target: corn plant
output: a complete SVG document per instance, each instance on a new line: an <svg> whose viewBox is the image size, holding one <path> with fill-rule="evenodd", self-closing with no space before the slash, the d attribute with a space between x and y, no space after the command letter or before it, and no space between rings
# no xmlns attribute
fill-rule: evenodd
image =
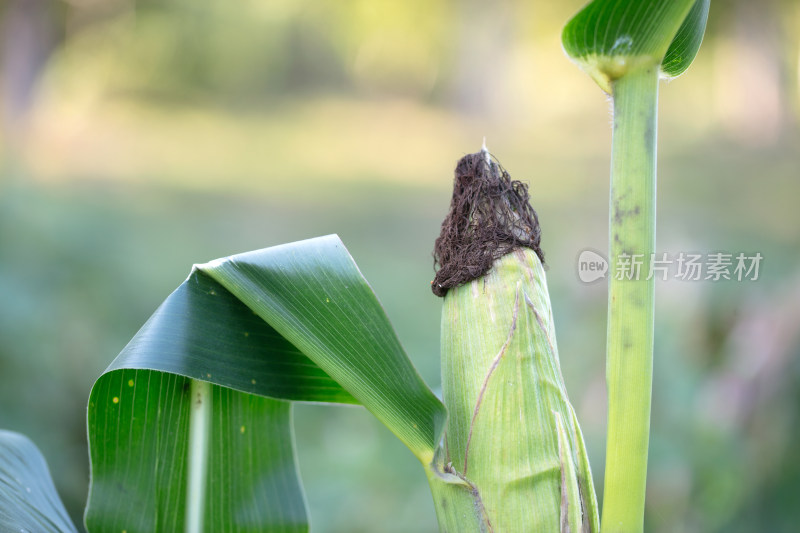
<svg viewBox="0 0 800 533"><path fill-rule="evenodd" d="M89 531L238 531L307 532L308 520L295 457L291 413L292 401L364 405L415 454L428 476L441 531L598 531L597 506L583 439L561 377L549 299L541 258L539 225L524 184L515 181L484 151L464 157L457 167L453 201L436 248L439 270L432 287L444 300L442 341L445 407L421 379L404 352L378 300L340 240L333 235L237 255L194 266L188 278L163 303L95 383L88 404L91 481L84 523ZM29 440L12 432L0 432L0 530L74 531L49 479L43 458Z"/></svg>
<svg viewBox="0 0 800 533"><path fill-rule="evenodd" d="M363 405L410 449L427 475L441 532L600 532L600 516L584 440L562 378L536 213L530 205L527 186L511 177L485 149L462 158L457 165L452 202L435 247L436 275L431 289L443 299L441 356L443 401L437 398L414 369L378 300L339 238L332 235L241 254L193 266L187 279L161 305L95 383L90 394L87 417L92 479L84 519L87 530L96 532L211 531L296 533L310 529L297 465L292 424L293 401ZM564 30L564 47L615 99L611 218L612 266L615 252L650 253L654 243L655 101L659 71L675 76L687 67L698 48L705 24L707 1L594 1L575 17ZM611 282L609 314L609 429L603 531L641 531L646 467L652 356L652 282ZM0 531L75 531L56 493L41 454L27 438L12 432L0 431Z"/></svg>

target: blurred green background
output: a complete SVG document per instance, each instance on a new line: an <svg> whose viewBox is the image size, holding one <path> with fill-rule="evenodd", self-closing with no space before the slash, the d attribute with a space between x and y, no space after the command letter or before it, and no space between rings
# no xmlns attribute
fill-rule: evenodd
<svg viewBox="0 0 800 533"><path fill-rule="evenodd" d="M528 182L540 217L564 375L586 435L598 490L602 491L605 415L604 367L606 286L580 283L575 260L584 248L606 250L610 121L607 97L563 55L559 30L583 2L410 0L399 2L359 0L3 0L0 12L0 427L25 432L42 448L71 515L79 522L88 487L85 410L91 384L167 295L184 280L194 262L333 232L341 236L381 299L415 365L435 390L439 389L438 336L440 301L430 293L432 243L449 204L452 171L458 157L479 149L483 137L514 178ZM760 252L764 257L757 282L658 281L655 378L646 526L652 532L796 532L800 518L800 175L800 4L789 0L713 1L706 40L688 74L662 87L660 107L658 252ZM362 408L300 405L295 414L301 467L315 532L434 532L436 521L423 472L411 454Z"/></svg>

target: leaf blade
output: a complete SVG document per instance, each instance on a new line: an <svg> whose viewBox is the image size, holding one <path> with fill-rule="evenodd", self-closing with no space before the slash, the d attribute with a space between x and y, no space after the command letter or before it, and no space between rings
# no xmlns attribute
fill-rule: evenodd
<svg viewBox="0 0 800 533"><path fill-rule="evenodd" d="M45 461L39 450L26 436L10 431L0 430L0 531L35 531L44 533L53 532L77 532L68 515L57 493Z"/></svg>
<svg viewBox="0 0 800 533"><path fill-rule="evenodd" d="M122 369L103 374L90 396L89 435L106 435L107 439L93 439L90 448L92 479L85 521L90 531L183 531L186 525L189 440L177 438L188 431L192 398L188 378L156 371L136 369ZM291 435L290 403L240 392L211 384L213 413L209 421L211 433L203 522L207 531L305 533L308 527L302 489L297 472Z"/></svg>
<svg viewBox="0 0 800 533"><path fill-rule="evenodd" d="M169 296L93 386L88 413L92 478L85 522L94 530L184 530L189 516L196 529L301 533L308 530L305 500L298 474L288 400L355 404L362 402L401 438L422 462L432 456L447 412L412 367L375 295L337 236L330 236L226 258L195 267L187 280ZM191 438L192 391L209 388L200 381L210 383L210 413ZM219 464L227 464L218 472L255 471L251 466L231 463L231 457L248 455L267 466L257 478L213 480ZM261 414L238 426L236 411L224 407L256 402ZM262 437L235 450L236 430L249 435L250 427L261 428ZM207 473L198 480L187 471L191 456L207 462ZM336 303L322 311L319 293ZM219 399L223 393L234 396L228 401ZM219 485L226 490L213 493Z"/></svg>
<svg viewBox="0 0 800 533"><path fill-rule="evenodd" d="M633 69L660 65L675 37L694 4L694 0L594 0L589 3L568 22L562 32L562 44L567 55L592 77L605 92L612 93L612 82Z"/></svg>
<svg viewBox="0 0 800 533"><path fill-rule="evenodd" d="M208 381L213 380L216 384L277 399L328 402L354 404L356 400L301 352L255 314L237 298L205 273L195 269L186 281L168 297L105 371L126 368L153 369Z"/></svg>
<svg viewBox="0 0 800 533"><path fill-rule="evenodd" d="M710 0L697 0L683 22L666 53L661 65L661 70L664 75L673 78L679 76L690 66L697 54L702 43L707 22L710 4Z"/></svg>
<svg viewBox="0 0 800 533"><path fill-rule="evenodd" d="M374 293L337 236L332 235L235 256L198 267L234 294L348 391L400 438L424 464L430 463L442 432L446 414L444 407L426 385L406 356L392 327Z"/></svg>

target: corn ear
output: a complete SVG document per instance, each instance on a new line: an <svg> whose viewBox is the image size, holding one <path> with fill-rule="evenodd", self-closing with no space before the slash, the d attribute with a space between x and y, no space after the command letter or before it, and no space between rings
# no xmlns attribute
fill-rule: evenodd
<svg viewBox="0 0 800 533"><path fill-rule="evenodd" d="M441 532L595 532L599 530L596 498L583 440L561 376L545 273L537 253L522 247L498 259L486 275L449 290L444 299L442 319L442 365L443 395L450 414L441 454L428 471Z"/></svg>
<svg viewBox="0 0 800 533"><path fill-rule="evenodd" d="M453 198L434 250L436 274L431 286L435 295L444 297L441 328L441 346L443 397L449 416L442 446L427 470L441 532L523 533L528 532L594 533L599 530L597 503L583 439L561 375L550 303L543 263L538 216L530 204L527 185L512 178L484 148L481 152L464 156L456 165Z"/></svg>

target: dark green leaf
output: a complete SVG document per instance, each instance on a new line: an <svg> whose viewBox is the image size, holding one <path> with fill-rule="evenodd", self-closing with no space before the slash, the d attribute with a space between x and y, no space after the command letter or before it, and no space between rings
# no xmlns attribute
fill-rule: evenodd
<svg viewBox="0 0 800 533"><path fill-rule="evenodd" d="M594 0L588 4L566 24L562 34L562 43L567 54L592 76L605 91L611 93L613 81L633 69L650 67L660 65L678 31L694 4L694 0Z"/></svg>
<svg viewBox="0 0 800 533"><path fill-rule="evenodd" d="M304 499L296 470L288 400L363 404L393 431L425 465L431 460L447 414L443 406L426 386L406 356L379 302L337 236L330 236L234 256L195 267L187 280L164 302L93 387L89 408L89 431L92 480L86 523L95 531L182 531L189 517L202 515L203 529L210 531L306 532L307 528ZM207 422L190 431L198 404L208 406ZM198 469L190 466L189 457L200 457L207 472L199 484L192 480ZM193 392L200 382L211 383L205 396ZM189 501L203 501L200 513L193 513Z"/></svg>
<svg viewBox="0 0 800 533"><path fill-rule="evenodd" d="M242 302L203 271L194 269L186 281L168 297L112 363L108 370L127 368L153 369L211 382L238 390L279 399L347 403L359 403L353 397L308 358L266 323Z"/></svg>
<svg viewBox="0 0 800 533"><path fill-rule="evenodd" d="M64 532L77 532L58 496L49 473L45 460L37 448L27 437L10 431L0 430L0 531L18 531L34 533Z"/></svg>
<svg viewBox="0 0 800 533"><path fill-rule="evenodd" d="M444 407L425 384L405 354L383 309L353 260L337 236L329 236L238 255L197 267L217 280L347 390L401 439L424 464L430 463L447 415Z"/></svg>
<svg viewBox="0 0 800 533"><path fill-rule="evenodd" d="M667 51L661 66L662 72L669 77L676 77L683 73L693 61L701 45L705 31L708 15L710 0L697 0L681 26Z"/></svg>

